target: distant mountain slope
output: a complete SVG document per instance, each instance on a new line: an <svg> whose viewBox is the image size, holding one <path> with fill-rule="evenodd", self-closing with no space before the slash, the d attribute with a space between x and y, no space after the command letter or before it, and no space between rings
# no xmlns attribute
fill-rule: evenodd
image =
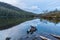
<svg viewBox="0 0 60 40"><path fill-rule="evenodd" d="M6 8L15 10L19 11L23 11L22 10L16 7L6 3L2 2L0 2L0 8L2 6Z"/></svg>
<svg viewBox="0 0 60 40"><path fill-rule="evenodd" d="M9 4L2 2L0 2L0 30L2 30L10 28L14 26L23 22L34 18L35 14L34 13L25 11L18 8Z"/></svg>
<svg viewBox="0 0 60 40"><path fill-rule="evenodd" d="M51 18L56 17L54 18L59 17L60 17L60 10L55 9L57 10L47 12L42 14L39 14L40 17L53 17Z"/></svg>
<svg viewBox="0 0 60 40"><path fill-rule="evenodd" d="M20 12L20 14L24 14L25 15L25 14L28 14L28 15L34 15L34 13L31 12L28 12L21 9L17 7L11 5L3 2L0 2L0 7L4 7L4 8L12 9L12 10L19 11ZM24 13L26 13L24 14ZM29 14L30 13L30 14Z"/></svg>

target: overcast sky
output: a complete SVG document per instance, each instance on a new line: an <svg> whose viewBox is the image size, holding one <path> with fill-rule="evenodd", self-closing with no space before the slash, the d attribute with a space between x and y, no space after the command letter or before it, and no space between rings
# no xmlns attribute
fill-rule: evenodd
<svg viewBox="0 0 60 40"><path fill-rule="evenodd" d="M0 0L0 1L8 3L18 7L24 10L30 11L35 13L39 13L46 10L53 10L57 8L58 9L60 9L60 0Z"/></svg>

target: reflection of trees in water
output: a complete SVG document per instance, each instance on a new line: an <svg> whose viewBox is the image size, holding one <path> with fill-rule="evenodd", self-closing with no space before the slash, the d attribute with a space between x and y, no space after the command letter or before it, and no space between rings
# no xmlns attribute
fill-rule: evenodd
<svg viewBox="0 0 60 40"><path fill-rule="evenodd" d="M47 20L40 19L40 21L47 24Z"/></svg>
<svg viewBox="0 0 60 40"><path fill-rule="evenodd" d="M46 20L50 22L54 22L52 23L57 24L60 22L60 18L40 18L40 21Z"/></svg>
<svg viewBox="0 0 60 40"><path fill-rule="evenodd" d="M7 19L6 17L4 18L5 17L1 18L0 16L0 30L4 30L15 26L16 25L17 25L25 21L33 19L34 18L29 17L31 18L15 18L17 17L11 18L11 17Z"/></svg>

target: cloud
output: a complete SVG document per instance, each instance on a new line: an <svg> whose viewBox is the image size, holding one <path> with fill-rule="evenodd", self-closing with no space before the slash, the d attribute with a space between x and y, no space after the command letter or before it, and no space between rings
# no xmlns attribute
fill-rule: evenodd
<svg viewBox="0 0 60 40"><path fill-rule="evenodd" d="M35 10L40 8L37 6L31 6L30 9Z"/></svg>
<svg viewBox="0 0 60 40"><path fill-rule="evenodd" d="M26 10L38 13L42 11L40 10L52 10L56 8L58 8L59 10L60 6L60 0L0 0L0 1L8 3L18 7L24 10Z"/></svg>
<svg viewBox="0 0 60 40"><path fill-rule="evenodd" d="M0 1L5 2L11 4L16 4L17 2L17 0L0 0Z"/></svg>
<svg viewBox="0 0 60 40"><path fill-rule="evenodd" d="M25 4L23 0L0 0L2 2L8 3L12 5L16 6L22 9L27 8L26 2Z"/></svg>

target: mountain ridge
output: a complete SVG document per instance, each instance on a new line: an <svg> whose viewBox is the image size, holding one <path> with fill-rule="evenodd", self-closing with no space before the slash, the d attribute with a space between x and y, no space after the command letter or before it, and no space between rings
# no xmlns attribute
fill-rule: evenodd
<svg viewBox="0 0 60 40"><path fill-rule="evenodd" d="M16 7L6 3L0 2L0 30L2 30L10 28L23 22L29 20L33 19L35 15L34 13L25 11Z"/></svg>

